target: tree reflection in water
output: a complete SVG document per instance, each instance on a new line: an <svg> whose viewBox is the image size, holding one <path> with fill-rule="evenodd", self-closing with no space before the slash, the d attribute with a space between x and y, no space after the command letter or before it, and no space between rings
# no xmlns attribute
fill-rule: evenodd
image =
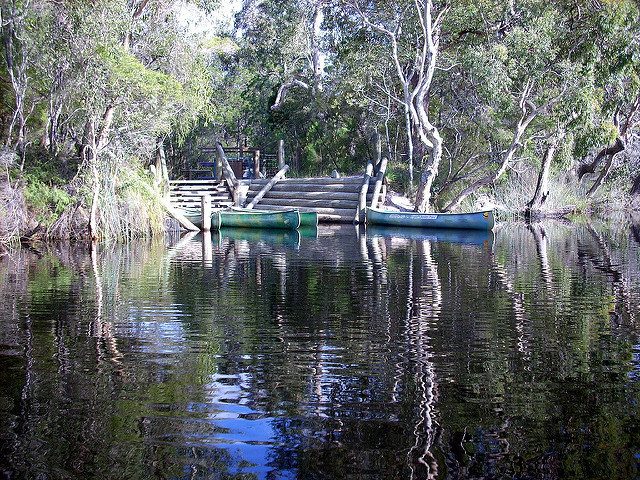
<svg viewBox="0 0 640 480"><path fill-rule="evenodd" d="M613 233L594 223L583 226L510 224L493 236L446 232L406 232L333 228L303 235L235 231L185 237L167 248L162 242L85 250L66 248L40 253L23 251L0 260L0 469L8 477L219 478L633 478L637 476L639 347L636 315L640 308L640 247L632 229Z"/></svg>

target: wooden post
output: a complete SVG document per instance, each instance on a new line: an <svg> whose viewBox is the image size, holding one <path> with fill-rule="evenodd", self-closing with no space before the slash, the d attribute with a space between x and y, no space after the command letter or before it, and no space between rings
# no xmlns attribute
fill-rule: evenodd
<svg viewBox="0 0 640 480"><path fill-rule="evenodd" d="M278 142L278 150L277 154L278 158L278 166L279 170L285 167L285 162L284 141L285 140L281 139Z"/></svg>
<svg viewBox="0 0 640 480"><path fill-rule="evenodd" d="M359 194L359 201L356 216L354 219L354 223L363 223L365 219L366 202L366 198L369 187L369 182L371 177L373 173L373 166L371 162L368 162L361 186Z"/></svg>
<svg viewBox="0 0 640 480"><path fill-rule="evenodd" d="M211 231L211 199L210 195L206 194L201 196L201 204L202 226L202 230L206 232Z"/></svg>
<svg viewBox="0 0 640 480"><path fill-rule="evenodd" d="M216 152L223 169L223 176L228 185L234 201L234 204L238 205L239 198L238 191L238 187L237 189L239 183L226 157L226 155L222 146L219 142L216 141Z"/></svg>
<svg viewBox="0 0 640 480"><path fill-rule="evenodd" d="M382 154L382 148L381 137L380 135L376 130L375 135L375 146L376 152L375 165L374 170L376 174L378 173L381 166Z"/></svg>
<svg viewBox="0 0 640 480"><path fill-rule="evenodd" d="M371 203L371 208L376 208L378 205L380 195L388 161L388 158L383 158L380 163L379 171L378 172L374 189L373 196Z"/></svg>
<svg viewBox="0 0 640 480"><path fill-rule="evenodd" d="M222 163L219 158L218 159L216 155L214 155L215 168L214 172L214 176L217 181L221 181L223 177L224 173L224 169Z"/></svg>
<svg viewBox="0 0 640 480"><path fill-rule="evenodd" d="M253 154L253 168L254 178L261 178L260 173L260 152L259 150L255 150Z"/></svg>
<svg viewBox="0 0 640 480"><path fill-rule="evenodd" d="M252 209L269 191L286 173L289 169L289 165L285 165L284 167L277 172L274 176L255 196L251 202L247 205L246 209Z"/></svg>

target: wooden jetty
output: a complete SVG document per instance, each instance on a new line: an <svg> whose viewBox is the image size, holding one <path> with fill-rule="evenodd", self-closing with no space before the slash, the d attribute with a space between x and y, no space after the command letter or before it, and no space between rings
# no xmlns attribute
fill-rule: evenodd
<svg viewBox="0 0 640 480"><path fill-rule="evenodd" d="M314 212L318 214L318 221L325 223L364 223L364 214L366 207L375 207L384 202L386 194L386 186L384 182L387 160L383 158L378 164L378 174L373 177L373 163L369 163L364 175L338 178L320 177L284 178L289 166L284 164L282 153L278 155L280 170L270 179L260 178L238 180L221 144L217 143L215 150L217 159L221 165L220 179L180 180L170 180L169 202L173 210L201 208L204 203L211 207L205 210L216 211L234 206L276 211L296 209L302 212ZM172 209L168 209L172 215L176 216Z"/></svg>
<svg viewBox="0 0 640 480"><path fill-rule="evenodd" d="M256 206L263 210L281 210L294 208L304 212L316 212L320 222L330 222L353 223L357 217L363 181L363 177L346 177L342 178L287 178L279 180L262 198ZM249 204L269 181L265 179L254 179L250 181L247 198ZM366 204L370 204L374 196L375 180L367 179ZM384 194L379 193L379 198Z"/></svg>

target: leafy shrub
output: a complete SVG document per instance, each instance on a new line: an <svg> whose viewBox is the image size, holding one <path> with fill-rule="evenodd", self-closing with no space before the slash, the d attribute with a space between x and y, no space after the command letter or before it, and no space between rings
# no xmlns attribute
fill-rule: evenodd
<svg viewBox="0 0 640 480"><path fill-rule="evenodd" d="M48 227L52 225L59 217L65 209L68 206L75 202L74 198L62 189L42 181L35 176L29 176L25 176L26 184L24 191L24 196L28 207L35 215L36 220L40 223Z"/></svg>

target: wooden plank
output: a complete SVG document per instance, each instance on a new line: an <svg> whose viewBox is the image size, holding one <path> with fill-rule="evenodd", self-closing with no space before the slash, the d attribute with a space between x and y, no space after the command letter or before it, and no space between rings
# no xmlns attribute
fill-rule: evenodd
<svg viewBox="0 0 640 480"><path fill-rule="evenodd" d="M321 185L304 185L300 184L296 185L291 185L278 182L271 191L305 192L313 191L322 192L354 192L358 193L360 189L360 185L354 184L343 184ZM251 191L258 191L262 186L256 186L252 184L249 189Z"/></svg>
<svg viewBox="0 0 640 480"><path fill-rule="evenodd" d="M194 201L184 202L186 201L180 201L176 202L170 202L172 205L191 208L200 208L200 202ZM211 202L212 206L230 206L234 205L233 201L217 201Z"/></svg>
<svg viewBox="0 0 640 480"><path fill-rule="evenodd" d="M194 210L199 209L199 205L197 204L172 204L174 208ZM232 202L227 204L213 204L211 205L212 211L225 210L233 206Z"/></svg>
<svg viewBox="0 0 640 480"><path fill-rule="evenodd" d="M170 188L171 190L188 191L196 191L200 190L209 191L222 190L226 191L227 189L226 185L220 184L215 185L171 185Z"/></svg>
<svg viewBox="0 0 640 480"><path fill-rule="evenodd" d="M208 232L211 230L211 199L209 195L203 195L201 198L201 219L202 227L203 231Z"/></svg>
<svg viewBox="0 0 640 480"><path fill-rule="evenodd" d="M223 148L220 142L216 141L216 152L219 159L223 167L224 179L226 180L227 184L235 202L237 202L237 188L239 183L230 165Z"/></svg>
<svg viewBox="0 0 640 480"><path fill-rule="evenodd" d="M169 197L170 202L199 202L200 197ZM227 196L221 197L216 197L210 196L211 198L211 202L216 202L233 201L232 199Z"/></svg>
<svg viewBox="0 0 640 480"><path fill-rule="evenodd" d="M278 142L278 148L277 157L279 169L284 168L285 164L284 139L280 139Z"/></svg>
<svg viewBox="0 0 640 480"><path fill-rule="evenodd" d="M287 206L261 204L260 209L280 211L290 209L296 209L302 212L313 212L326 214L345 215L351 215L353 220L355 209L324 208L318 207L303 207L291 206L288 209Z"/></svg>
<svg viewBox="0 0 640 480"><path fill-rule="evenodd" d="M210 192L204 192L197 194L177 194L171 193L169 197L173 199L174 198L182 198L187 199L196 198L198 199L202 197L202 195L208 195L214 199L228 199L231 197L227 194L213 194Z"/></svg>
<svg viewBox="0 0 640 480"><path fill-rule="evenodd" d="M297 199L278 199L267 197L265 197L260 205L266 205L264 204L298 207L307 207L311 208L322 207L343 208L348 209L356 209L358 205L358 200L350 200L352 201L340 200L314 199L299 198Z"/></svg>
<svg viewBox="0 0 640 480"><path fill-rule="evenodd" d="M181 226L190 231L199 231L200 229L191 222L178 210L171 204L165 200L161 198L159 200L162 206L166 209L169 214L179 222Z"/></svg>
<svg viewBox="0 0 640 480"><path fill-rule="evenodd" d="M229 194L229 191L225 188L223 189L189 189L185 190L181 189L171 189L168 193L175 194L190 194L194 195L211 194Z"/></svg>
<svg viewBox="0 0 640 480"><path fill-rule="evenodd" d="M247 206L248 209L252 209L269 191L279 180L281 180L289 169L289 165L284 165L277 173L253 198L253 199Z"/></svg>
<svg viewBox="0 0 640 480"><path fill-rule="evenodd" d="M217 180L206 179L194 180L170 180L169 183L171 185L199 185L203 184L212 185L219 185L221 182Z"/></svg>
<svg viewBox="0 0 640 480"><path fill-rule="evenodd" d="M275 191L271 190L264 198L291 199L309 199L311 200L316 199L337 200L358 201L358 192L319 192L315 191L305 192ZM372 197L372 194L367 195Z"/></svg>
<svg viewBox="0 0 640 480"><path fill-rule="evenodd" d="M309 184L316 185L339 184L355 184L360 185L362 181L362 177L345 177L341 178L323 177L305 177L303 178L288 178L284 179L279 183L286 184ZM267 183L268 179L252 179L252 183L263 184Z"/></svg>
<svg viewBox="0 0 640 480"><path fill-rule="evenodd" d="M187 200L175 199L171 199L170 203L174 204L193 205L194 205L199 208L199 200ZM233 204L233 201L229 199L224 199L226 200L212 200L209 202L213 205L226 204Z"/></svg>

